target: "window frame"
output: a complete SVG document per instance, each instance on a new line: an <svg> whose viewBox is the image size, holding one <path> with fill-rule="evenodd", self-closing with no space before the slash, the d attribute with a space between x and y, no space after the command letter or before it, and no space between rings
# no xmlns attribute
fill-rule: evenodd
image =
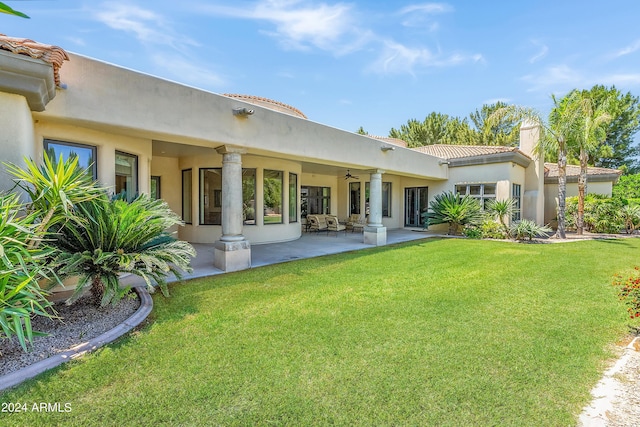
<svg viewBox="0 0 640 427"><path fill-rule="evenodd" d="M127 199L131 199L136 196L139 192L139 156L129 153L117 150L115 152L116 159L118 155L136 160L132 168L132 181L134 189L133 194L127 193ZM116 179L116 188L114 188L116 195L122 193L117 190L117 179L118 173L114 169L114 175ZM113 168L115 169L115 163Z"/></svg>
<svg viewBox="0 0 640 427"><path fill-rule="evenodd" d="M288 185L289 193L288 197L289 205L289 223L298 223L298 174L289 171L289 181Z"/></svg>
<svg viewBox="0 0 640 427"><path fill-rule="evenodd" d="M486 182L482 183L459 183L454 185L454 191L462 196L469 195L475 199L479 202L483 211L485 210L485 206L488 201L496 199L497 189L497 183L493 182ZM485 186L494 186L494 193L485 193ZM475 194L471 194L472 187L478 187L479 193ZM465 187L465 193L462 193L458 190L462 187Z"/></svg>
<svg viewBox="0 0 640 427"><path fill-rule="evenodd" d="M284 212L283 214L284 206L284 171L280 170L268 169L263 169L263 224L265 225L284 224ZM277 177L268 177L267 174L271 172L274 172L279 175L280 183L280 205L275 209L280 211L280 220L276 222L270 222L265 221L266 217L266 212L268 208L273 209L277 207L273 206L267 206L266 202L265 191L265 184L267 179L277 179Z"/></svg>
<svg viewBox="0 0 640 427"><path fill-rule="evenodd" d="M191 167L187 169L183 169L181 174L182 176L182 221L186 224L193 224L193 211L192 207L193 195L193 181L192 177L193 171ZM185 197L185 184L188 183L188 197ZM188 211L189 217L190 218L186 219L185 211ZM187 174L189 178L185 179Z"/></svg>
<svg viewBox="0 0 640 427"><path fill-rule="evenodd" d="M84 149L88 149L91 151L91 155L93 159L92 164L87 168L90 168L92 172L92 177L93 181L97 181L98 178L97 173L97 146L86 144L45 138L43 141L43 145L44 153L47 153L50 145L59 145L64 146ZM55 158L50 160L56 161L59 159Z"/></svg>

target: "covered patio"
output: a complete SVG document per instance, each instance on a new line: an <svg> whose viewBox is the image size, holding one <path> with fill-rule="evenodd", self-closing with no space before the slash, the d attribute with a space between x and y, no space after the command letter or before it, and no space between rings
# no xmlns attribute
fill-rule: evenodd
<svg viewBox="0 0 640 427"><path fill-rule="evenodd" d="M307 258L371 248L372 246L363 242L362 233L341 232L337 234L321 232L303 233L299 239L288 242L253 245L251 255L252 268ZM198 256L192 261L193 273L184 274L183 279L189 279L226 273L224 271L216 268L211 261L214 253L214 244L197 244L193 244ZM387 245L441 236L441 234L420 229L402 228L387 231ZM142 280L135 276L129 276L121 281L125 284L143 284ZM176 280L171 276L167 276L170 282Z"/></svg>

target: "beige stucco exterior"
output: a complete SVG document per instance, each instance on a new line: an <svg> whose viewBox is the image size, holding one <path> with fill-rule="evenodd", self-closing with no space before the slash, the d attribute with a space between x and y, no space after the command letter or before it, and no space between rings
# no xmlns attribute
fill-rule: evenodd
<svg viewBox="0 0 640 427"><path fill-rule="evenodd" d="M550 185L544 185L544 161L532 152L539 136L536 126L522 126L520 150L492 156L463 158L452 161L400 146L390 147L386 141L341 130L265 106L175 83L71 53L58 74L63 86L39 95L40 87L50 88L53 78L47 74L47 63L4 51L0 57L0 75L7 66L14 71L23 69L20 61L26 61L27 68L42 77L23 76L32 86L0 87L1 160L20 164L23 157L42 158L44 139L96 147L97 180L111 190L116 185L115 166L116 152L124 152L137 158L137 192L150 193L152 177L159 177L161 196L178 215L183 215L183 171L191 170L191 195L185 203L190 207L192 218L185 226L176 230L180 239L201 243L212 243L224 238L224 224L237 236L232 239L242 251L232 252L228 241L222 255L232 259L251 249L249 244L290 241L299 238L304 228L300 204L302 187L328 187L331 194L329 211L344 220L351 214L349 183L360 182L360 212L368 213L365 186L376 174L376 192L370 199L380 204L379 182L391 184L389 215L383 216L376 230L365 230L365 239L373 239L374 244L384 244L386 230L408 226L408 214L407 190L427 188L428 200L420 201L423 207L438 194L464 184L495 184L497 199L511 198L514 183L522 187L522 216L543 223L556 207ZM241 226L239 235L233 219L218 225L203 225L200 208L204 196L201 192L200 169L223 168L223 156L233 152L234 167L255 170L255 222ZM282 223L265 220L263 180L265 170L282 172ZM289 174L297 176L295 217L289 219ZM222 199L242 198L237 185L227 181L222 184ZM611 193L611 182L589 183L589 192ZM11 179L5 176L0 181L0 188L9 189ZM252 114L234 114L234 109L243 108L254 110ZM347 169L357 178L345 179ZM214 193L205 195L207 201L214 197ZM236 209L232 215L243 215ZM43 111L35 106L46 105Z"/></svg>

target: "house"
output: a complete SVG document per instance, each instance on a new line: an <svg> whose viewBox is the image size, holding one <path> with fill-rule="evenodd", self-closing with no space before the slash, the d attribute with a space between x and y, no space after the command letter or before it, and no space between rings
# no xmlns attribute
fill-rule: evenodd
<svg viewBox="0 0 640 427"><path fill-rule="evenodd" d="M306 213L331 213L344 220L352 214L369 216L362 238L366 244L385 245L387 229L423 226L421 214L435 194L454 190L475 196L482 202L492 198L515 197L519 206L514 218L530 218L541 224L547 221L545 207L554 206L552 191L546 192L546 180L553 181L552 170L533 154L539 131L535 126L522 126L520 148L490 147L434 146L409 149L403 141L357 134L310 121L300 110L280 102L253 96L216 94L64 51L56 46L0 35L0 160L20 164L25 156L39 160L45 151L54 156L75 154L101 184L110 187L114 193L147 193L164 199L183 219L186 225L177 231L179 239L215 245L214 265L227 272L250 267L251 244L291 241L300 238ZM617 171L602 175L602 192L609 192ZM12 188L12 178L5 174L0 180L0 191Z"/></svg>

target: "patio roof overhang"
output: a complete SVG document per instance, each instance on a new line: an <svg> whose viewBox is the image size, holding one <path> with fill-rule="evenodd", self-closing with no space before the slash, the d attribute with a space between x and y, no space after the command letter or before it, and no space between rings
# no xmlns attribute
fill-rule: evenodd
<svg viewBox="0 0 640 427"><path fill-rule="evenodd" d="M153 140L153 155L165 156L209 153L222 144L245 148L248 154L297 161L303 163L303 170L320 170L324 173L342 175L347 168L358 171L383 170L387 173L426 179L445 180L448 176L448 167L436 157L398 146L391 150L382 150L384 143L365 136L331 127L224 96L186 86L77 55L71 55L72 60L60 71L69 87L52 101L42 116L48 120ZM232 113L240 107L253 110L249 116L239 117Z"/></svg>

